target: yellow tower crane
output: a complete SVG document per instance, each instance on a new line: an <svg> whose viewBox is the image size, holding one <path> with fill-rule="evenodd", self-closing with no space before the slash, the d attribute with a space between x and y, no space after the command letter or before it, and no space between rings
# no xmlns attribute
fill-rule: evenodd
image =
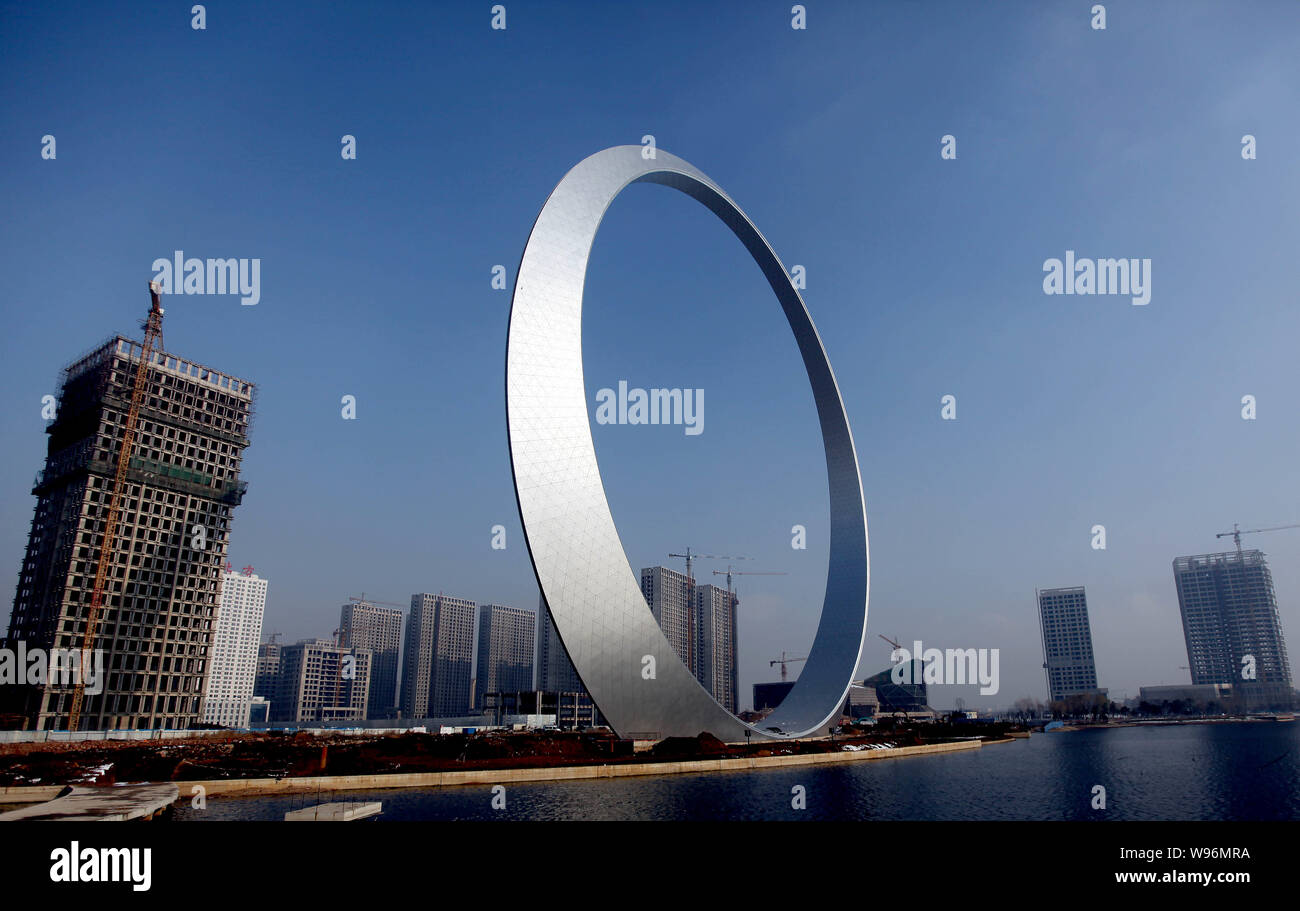
<svg viewBox="0 0 1300 911"><path fill-rule="evenodd" d="M140 408L147 382L148 368L155 346L161 347L163 310L160 304L160 288L157 282L150 281L151 308L143 325L145 336L132 387L130 403L126 416L101 544L90 605L87 615L82 644L83 663L95 646L99 617L104 605L106 585L117 543L119 519L127 472L134 444ZM68 731L78 730L85 691L84 674L78 674L74 686L68 718Z"/></svg>

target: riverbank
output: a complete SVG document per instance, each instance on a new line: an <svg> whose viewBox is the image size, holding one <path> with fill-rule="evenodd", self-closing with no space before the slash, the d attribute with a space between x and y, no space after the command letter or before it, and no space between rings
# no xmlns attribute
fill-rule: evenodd
<svg viewBox="0 0 1300 911"><path fill-rule="evenodd" d="M141 782L192 782L383 775L641 764L871 751L968 740L1005 738L1014 728L1002 725L976 730L927 725L887 731L861 730L828 737L726 744L704 732L695 737L673 737L654 742L626 741L607 731L565 732L492 730L472 733L378 732L365 735L304 732L228 732L223 738L205 737L167 742L108 741L73 743L0 744L0 787L75 785L102 786Z"/></svg>
<svg viewBox="0 0 1300 911"><path fill-rule="evenodd" d="M438 772L202 780L179 781L182 802L202 793L205 798L221 796L269 796L311 792L392 789L429 789L467 786L653 776L798 767L895 759L979 749L986 744L1011 743L1010 739L992 741L970 740L896 747L888 749L841 750L832 752L655 762L638 762L611 764L462 770ZM27 803L53 799L63 789L58 786L15 786L0 788L0 803Z"/></svg>
<svg viewBox="0 0 1300 911"><path fill-rule="evenodd" d="M1103 722L1093 722L1074 720L1063 723L1061 727L1055 728L1056 732L1099 729L1168 726L1211 725L1254 723L1266 723L1270 724L1294 722L1295 718L1289 713L1281 713L1274 715L1228 716L1150 718L1113 720Z"/></svg>

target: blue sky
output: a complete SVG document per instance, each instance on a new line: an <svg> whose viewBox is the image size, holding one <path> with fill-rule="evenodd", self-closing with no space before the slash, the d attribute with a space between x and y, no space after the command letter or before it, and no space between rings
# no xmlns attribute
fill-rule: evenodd
<svg viewBox="0 0 1300 911"><path fill-rule="evenodd" d="M56 391L59 368L110 334L136 332L154 259L172 255L261 258L262 303L243 308L234 296L174 296L165 300L167 349L259 383L258 412L244 466L251 489L233 524L231 560L271 579L266 626L289 639L330 633L349 594L405 603L419 590L534 608L538 599L511 487L501 382L510 293L490 288L492 265L514 271L536 214L555 183L583 156L649 135L714 178L749 214L787 264L807 267L806 300L834 365L854 429L868 507L873 580L864 673L888 663L882 634L941 647L1000 647L1002 692L936 691L934 704L1004 705L1023 695L1045 697L1033 589L1087 585L1100 683L1117 695L1188 678L1170 562L1176 555L1221 550L1215 531L1299 521L1296 338L1298 22L1291 4L1109 3L1106 31L1089 28L1089 3L808 3L808 30L792 31L788 3L624 4L507 2L507 30L490 30L490 3L336 5L208 3L206 31L191 30L187 4L59 7L6 4L0 14L0 176L6 408L0 411L0 590L12 593L34 504L29 485L45 454L40 396ZM775 677L768 659L810 645L825 583L826 481L812 398L779 307L741 246L703 207L660 186L631 186L609 212L591 255L584 328L588 393L618 384L706 389L705 433L688 437L675 427L594 426L610 502L634 570L684 548L749 555L747 567L789 574L740 580L742 685ZM1153 297L1145 308L1116 296L1044 296L1042 263L1069 250L1081 256L1151 258ZM1247 538L1270 554L1286 633L1300 632L1300 531ZM808 550L790 549L791 525L809 527ZM958 420L939 419L942 395L957 396ZM957 137L957 160L939 159L943 134ZM342 395L357 396L357 421L341 420ZM1257 396L1258 420L1240 419L1244 394ZM357 160L340 159L342 135L357 137ZM1092 525L1106 525L1108 549L1090 548ZM56 136L57 160L41 160L42 135ZM1245 133L1257 136L1258 160L1239 155ZM507 526L507 550L489 548L496 523Z"/></svg>

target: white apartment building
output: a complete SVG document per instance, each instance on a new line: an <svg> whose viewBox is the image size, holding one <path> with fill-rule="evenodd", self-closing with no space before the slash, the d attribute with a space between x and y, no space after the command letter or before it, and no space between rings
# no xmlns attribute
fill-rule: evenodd
<svg viewBox="0 0 1300 911"><path fill-rule="evenodd" d="M260 578L248 567L242 572L223 571L220 603L213 638L213 647L203 715L203 722L234 728L247 728L257 668L258 646L261 639L268 580Z"/></svg>

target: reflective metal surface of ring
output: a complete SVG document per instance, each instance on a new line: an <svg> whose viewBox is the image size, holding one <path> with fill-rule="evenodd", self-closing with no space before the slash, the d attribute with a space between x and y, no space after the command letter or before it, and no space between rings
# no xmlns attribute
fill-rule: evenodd
<svg viewBox="0 0 1300 911"><path fill-rule="evenodd" d="M717 185L690 164L659 149L648 159L640 146L621 146L600 151L577 164L555 187L533 226L516 278L508 336L506 376L507 421L514 480L521 519L535 572L563 643L589 693L614 729L623 737L693 736L705 730L726 741L743 740L747 729L760 738L818 733L840 714L864 641L869 589L869 563L865 508L855 448L838 387L817 331L787 271L756 227ZM790 693L773 714L751 729L714 700L674 652L653 617L625 555L602 485L590 428L583 373L581 327L583 292L589 252L605 211L622 189L632 182L653 182L678 189L707 206L737 235L766 276L791 326L812 386L824 442L830 497L829 573L822 613L807 663ZM655 675L647 680L645 656L654 656Z"/></svg>

